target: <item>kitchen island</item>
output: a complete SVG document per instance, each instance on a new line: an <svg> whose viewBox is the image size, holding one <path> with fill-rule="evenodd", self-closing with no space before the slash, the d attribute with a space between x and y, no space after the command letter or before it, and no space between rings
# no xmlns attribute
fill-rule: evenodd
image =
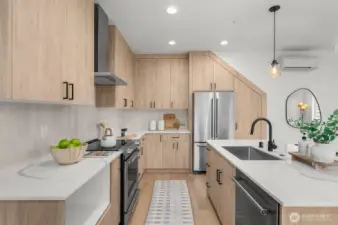
<svg viewBox="0 0 338 225"><path fill-rule="evenodd" d="M113 220L113 214L119 218L120 174L120 156L123 151L117 151L108 157L102 158L84 158L81 162L71 165L60 165L56 163L50 155L37 160L25 162L0 171L0 225L87 225L104 224L104 219L106 216Z"/></svg>
<svg viewBox="0 0 338 225"><path fill-rule="evenodd" d="M209 151L213 151L216 155L212 159L208 158L208 163L212 168L213 159L218 157L218 162L223 160L229 167L219 166L224 174L229 174L235 177L236 170L240 171L269 195L280 205L280 225L296 224L307 225L322 224L329 225L338 224L338 196L336 193L338 189L338 181L331 180L319 179L318 172L307 166L296 162L292 162L289 157L281 157L280 154L267 152L267 148L258 148L259 140L211 140L207 142ZM225 146L251 146L267 154L282 160L241 160L227 150ZM229 175L228 190L232 190L234 195L235 189ZM235 199L228 198L229 202ZM215 196L215 194L210 192L211 196ZM219 207L220 211L229 209L223 209ZM229 210L234 214L234 209Z"/></svg>

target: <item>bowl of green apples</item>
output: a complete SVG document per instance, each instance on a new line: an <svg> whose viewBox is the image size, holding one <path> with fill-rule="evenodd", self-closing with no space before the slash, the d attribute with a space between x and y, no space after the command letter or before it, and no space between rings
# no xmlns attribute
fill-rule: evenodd
<svg viewBox="0 0 338 225"><path fill-rule="evenodd" d="M87 151L88 145L87 143L82 143L79 139L75 138L69 140L67 139L63 139L59 141L58 145L52 146L51 149L51 153L53 157L56 162L62 165L68 165L77 163L81 161L85 152Z"/></svg>

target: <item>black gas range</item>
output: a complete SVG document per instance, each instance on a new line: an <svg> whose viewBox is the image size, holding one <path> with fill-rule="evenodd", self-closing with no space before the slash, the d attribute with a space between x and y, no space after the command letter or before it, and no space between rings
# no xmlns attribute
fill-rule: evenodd
<svg viewBox="0 0 338 225"><path fill-rule="evenodd" d="M140 144L138 140L117 140L115 147L106 148L102 147L99 139L95 139L87 142L88 146L87 151L99 151L104 152L119 151L123 151L121 158L121 212L120 225L127 225L135 209L137 200L139 196L140 189L139 188L139 173L138 168L140 155L139 144Z"/></svg>

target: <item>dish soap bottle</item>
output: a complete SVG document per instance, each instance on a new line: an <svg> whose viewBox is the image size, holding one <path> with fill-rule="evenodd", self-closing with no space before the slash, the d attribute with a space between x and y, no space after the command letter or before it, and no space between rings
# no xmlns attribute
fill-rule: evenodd
<svg viewBox="0 0 338 225"><path fill-rule="evenodd" d="M304 133L302 138L298 143L299 153L302 155L308 155L308 142L306 136L305 136L306 134Z"/></svg>

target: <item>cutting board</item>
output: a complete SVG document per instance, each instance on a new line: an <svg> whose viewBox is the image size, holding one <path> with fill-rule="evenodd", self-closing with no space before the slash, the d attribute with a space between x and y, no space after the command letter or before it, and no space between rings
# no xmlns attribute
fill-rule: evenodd
<svg viewBox="0 0 338 225"><path fill-rule="evenodd" d="M176 115L174 114L164 114L163 119L165 122L165 130L174 129L179 129L180 125L179 121L180 120L176 119Z"/></svg>
<svg viewBox="0 0 338 225"><path fill-rule="evenodd" d="M133 139L137 137L137 135L135 134L130 134L122 137L118 137L119 140L124 140Z"/></svg>

